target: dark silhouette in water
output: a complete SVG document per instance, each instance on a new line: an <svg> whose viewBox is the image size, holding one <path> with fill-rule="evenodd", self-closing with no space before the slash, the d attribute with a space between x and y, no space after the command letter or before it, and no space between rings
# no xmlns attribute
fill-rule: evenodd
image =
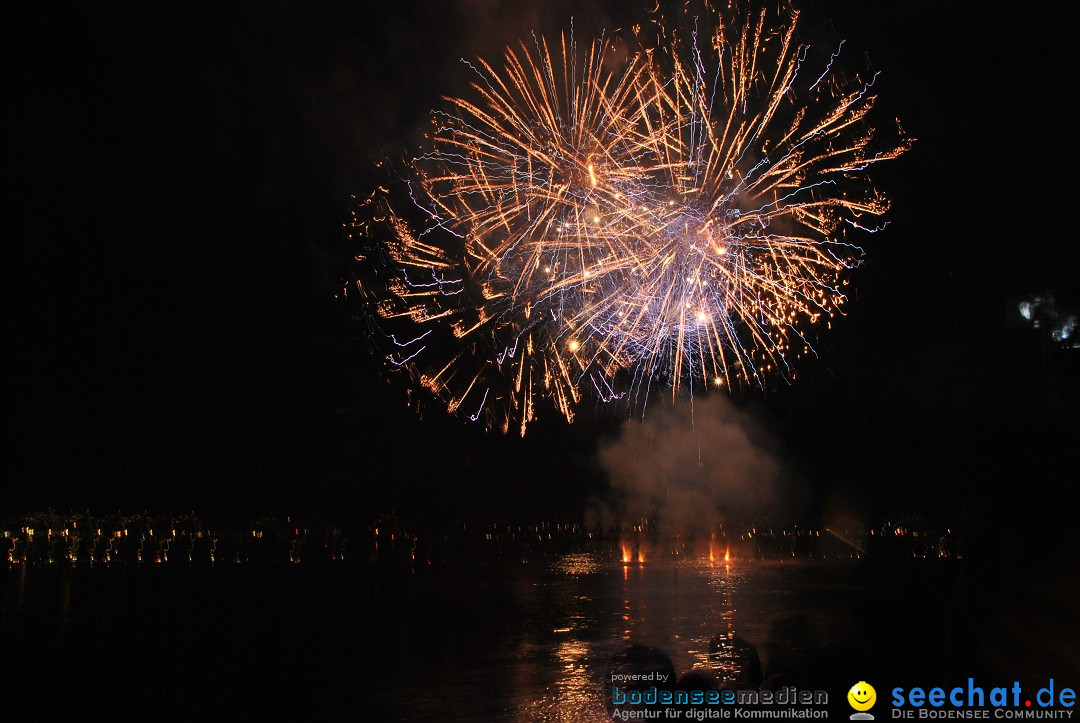
<svg viewBox="0 0 1080 723"><path fill-rule="evenodd" d="M759 688L763 681L762 667L756 648L737 635L721 633L713 638L710 643L709 654L710 662L722 671L722 681L732 688Z"/></svg>
<svg viewBox="0 0 1080 723"><path fill-rule="evenodd" d="M634 690L642 694L641 702L624 704L637 709L646 706L657 708L668 707L659 702L650 703L643 695L655 687L658 695L652 700L659 701L661 691L672 691L678 700L681 692L689 694L678 707L687 709L705 707L710 704L687 705L684 701L693 699L693 693L726 690L778 690L789 687L805 690L824 690L836 688L843 681L829 679L832 674L844 675L861 656L854 650L822 644L811 620L802 613L797 612L777 616L771 621L763 648L765 663L763 667L757 648L732 632L722 632L711 639L709 647L710 668L694 668L677 679L671 657L655 647L634 645L612 659L605 685L609 712L622 706L613 700L613 686L618 686L620 699Z"/></svg>
<svg viewBox="0 0 1080 723"><path fill-rule="evenodd" d="M814 635L810 621L802 613L792 613L774 618L770 624L765 645L766 660L763 687L772 691L789 685L810 689L814 671L820 667L818 658L819 646Z"/></svg>

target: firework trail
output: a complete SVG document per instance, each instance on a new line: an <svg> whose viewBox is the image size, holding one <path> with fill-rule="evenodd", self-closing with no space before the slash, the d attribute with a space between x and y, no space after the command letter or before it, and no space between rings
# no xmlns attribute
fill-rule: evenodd
<svg viewBox="0 0 1080 723"><path fill-rule="evenodd" d="M364 298L372 336L392 367L404 370L456 412L523 433L545 398L569 420L585 393L605 402L656 387L763 385L771 375L792 379L791 361L813 351L806 330L836 314L845 300L843 272L857 265L862 251L851 238L877 229L889 203L865 177L867 167L905 152L909 143L898 130L886 143L867 124L876 76L847 78L834 71L841 47L830 49L825 64L811 68L809 47L797 41L795 11L717 11L704 6L652 13L643 23L580 49L568 34L551 43L540 36L507 49L499 67L482 60L467 64L476 77L468 98L447 98L447 110L433 114L430 146L409 162L398 180L359 202L350 231L366 244L354 289Z"/></svg>

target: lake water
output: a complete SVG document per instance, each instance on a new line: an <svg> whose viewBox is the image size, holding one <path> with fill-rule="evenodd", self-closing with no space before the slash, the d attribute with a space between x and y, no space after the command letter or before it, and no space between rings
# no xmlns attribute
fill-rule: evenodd
<svg viewBox="0 0 1080 723"><path fill-rule="evenodd" d="M0 569L5 690L45 692L24 701L57 712L141 710L155 717L250 715L253 711L352 712L367 720L453 720L570 721L607 720L612 665L633 646L649 646L668 656L677 675L697 668L724 684L751 679L755 660L765 678L806 689L826 689L837 703L856 680L899 679L916 664L925 682L958 667L955 623L948 612L956 577L953 563L922 561L887 569L856 561L733 561L727 564L698 559L627 565L595 553L575 553L536 561L409 570L353 566L260 565L87 567L11 565Z"/></svg>

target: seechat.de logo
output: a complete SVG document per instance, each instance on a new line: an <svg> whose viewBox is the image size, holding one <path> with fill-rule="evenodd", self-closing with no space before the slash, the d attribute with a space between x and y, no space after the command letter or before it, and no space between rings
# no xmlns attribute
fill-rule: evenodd
<svg viewBox="0 0 1080 723"><path fill-rule="evenodd" d="M857 712L850 716L850 720L874 720L874 716L868 712L874 705L876 701L876 691L871 685L864 681L859 681L848 690L847 698L849 705Z"/></svg>

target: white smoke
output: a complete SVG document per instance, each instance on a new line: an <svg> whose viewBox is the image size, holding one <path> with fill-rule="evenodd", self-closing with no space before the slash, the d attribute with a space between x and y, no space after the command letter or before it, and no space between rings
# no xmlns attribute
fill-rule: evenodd
<svg viewBox="0 0 1080 723"><path fill-rule="evenodd" d="M736 520L747 521L766 516L775 519L784 517L798 506L791 493L796 489L779 455L779 444L751 415L737 408L721 394L712 394L708 398L652 403L644 421L634 419L627 421L617 437L599 445L598 461L609 477L611 491L593 505L594 523L628 525L643 518L655 516L664 530L703 530Z"/></svg>

